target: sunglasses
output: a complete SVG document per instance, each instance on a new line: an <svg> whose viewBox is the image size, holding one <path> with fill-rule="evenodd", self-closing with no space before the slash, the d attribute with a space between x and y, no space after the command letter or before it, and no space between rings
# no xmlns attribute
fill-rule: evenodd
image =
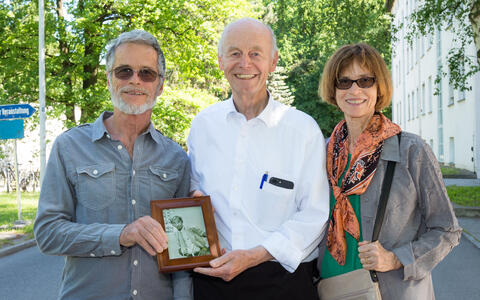
<svg viewBox="0 0 480 300"><path fill-rule="evenodd" d="M144 82L151 82L155 81L158 76L159 78L159 74L153 70L148 68L143 68L137 71L128 66L122 66L115 68L113 71L115 77L121 80L127 80L131 78L135 72L136 72L139 78Z"/></svg>
<svg viewBox="0 0 480 300"><path fill-rule="evenodd" d="M375 77L361 77L360 79L354 80L347 78L341 78L337 80L335 84L336 88L343 90L346 90L351 88L354 82L356 83L358 87L363 88L369 88L373 86L376 81Z"/></svg>

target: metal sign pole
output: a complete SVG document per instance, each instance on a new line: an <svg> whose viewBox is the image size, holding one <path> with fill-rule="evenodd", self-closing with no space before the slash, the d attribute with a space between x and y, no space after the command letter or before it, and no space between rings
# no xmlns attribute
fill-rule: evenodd
<svg viewBox="0 0 480 300"><path fill-rule="evenodd" d="M15 162L15 166L16 186L17 192L18 212L18 220L21 221L22 221L21 210L21 197L20 190L18 165L17 148L17 139L14 139L14 150Z"/></svg>
<svg viewBox="0 0 480 300"><path fill-rule="evenodd" d="M45 96L46 92L45 81L45 47L44 43L45 37L44 14L44 0L39 0L39 95L40 111L39 109L40 117L40 187L43 181L46 162L45 127L46 120L45 109Z"/></svg>

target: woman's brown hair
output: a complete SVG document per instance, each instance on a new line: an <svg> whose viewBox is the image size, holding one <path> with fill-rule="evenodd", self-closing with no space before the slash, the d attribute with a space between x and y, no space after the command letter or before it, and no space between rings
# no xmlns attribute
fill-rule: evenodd
<svg viewBox="0 0 480 300"><path fill-rule="evenodd" d="M335 85L338 80L341 73L356 61L361 67L366 69L373 73L377 84L377 93L378 97L375 106L375 110L379 111L386 107L390 104L393 91L391 75L384 60L376 49L365 43L357 43L343 46L336 51L329 59L325 65L319 86L318 92L320 97L326 102L338 107L335 97L336 89Z"/></svg>

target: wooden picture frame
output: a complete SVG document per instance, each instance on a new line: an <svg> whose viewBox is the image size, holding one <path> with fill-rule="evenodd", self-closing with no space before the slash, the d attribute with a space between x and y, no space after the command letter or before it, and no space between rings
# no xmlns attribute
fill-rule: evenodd
<svg viewBox="0 0 480 300"><path fill-rule="evenodd" d="M180 198L161 200L153 200L150 202L152 217L160 223L165 230L169 239L168 245L168 249L157 255L158 266L160 272L172 272L191 269L196 267L209 266L209 261L221 255L220 247L210 197L208 196L200 197Z"/></svg>

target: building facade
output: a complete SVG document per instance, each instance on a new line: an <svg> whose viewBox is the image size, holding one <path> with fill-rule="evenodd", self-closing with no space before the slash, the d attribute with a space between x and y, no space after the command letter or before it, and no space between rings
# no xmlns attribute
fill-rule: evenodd
<svg viewBox="0 0 480 300"><path fill-rule="evenodd" d="M407 30L405 26L400 27L396 35L396 40L392 42L392 74L394 86L394 93L392 103L392 115L393 121L401 126L403 130L415 133L422 137L431 147L440 163L475 172L480 179L480 102L480 74L478 73L468 79L467 84L472 89L465 91L456 90L449 82L449 77L440 76L440 81L435 80L442 71L448 73L447 57L450 50L455 47L453 33L447 30L436 30L434 34L417 38L411 43L406 40ZM390 1L391 11L394 16L393 24L399 26L408 22L409 15L416 9L420 1L413 0ZM476 59L476 48L472 41L467 50L467 54Z"/></svg>

